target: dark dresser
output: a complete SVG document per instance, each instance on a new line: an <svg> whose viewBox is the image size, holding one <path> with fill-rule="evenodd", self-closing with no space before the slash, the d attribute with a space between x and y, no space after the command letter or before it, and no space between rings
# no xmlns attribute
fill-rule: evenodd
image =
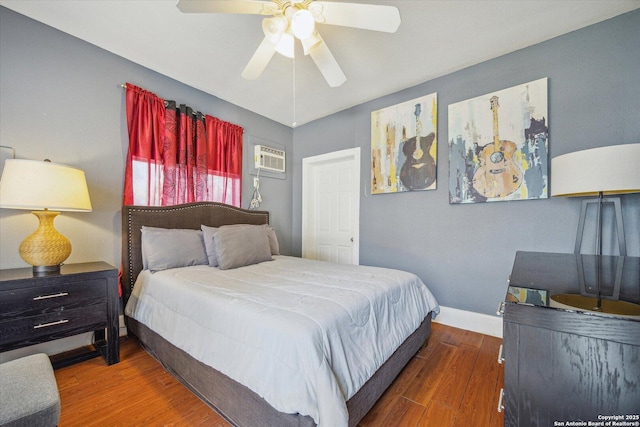
<svg viewBox="0 0 640 427"><path fill-rule="evenodd" d="M35 277L31 268L24 268L0 270L0 352L6 351L87 332L94 332L94 346L97 353L102 355L108 365L119 362L119 315L118 270L103 261L62 265L59 273ZM62 366L94 356L91 354L81 354L72 359L59 362L56 367Z"/></svg>
<svg viewBox="0 0 640 427"><path fill-rule="evenodd" d="M505 426L628 425L640 425L640 258L532 252L517 252L510 278L506 297L499 310L504 316L503 347L499 361L504 362L504 386L502 400ZM630 423L626 424L607 424L608 421Z"/></svg>

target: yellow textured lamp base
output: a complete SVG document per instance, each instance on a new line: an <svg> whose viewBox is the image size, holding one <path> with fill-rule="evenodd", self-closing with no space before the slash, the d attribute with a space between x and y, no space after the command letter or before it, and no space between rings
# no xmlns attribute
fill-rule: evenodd
<svg viewBox="0 0 640 427"><path fill-rule="evenodd" d="M38 229L24 240L19 247L19 253L23 260L32 265L34 273L47 273L58 272L60 268L60 264L68 258L71 252L71 243L67 238L56 230L53 223L55 218L59 212L45 210L43 211L33 211L32 214L39 218L39 225Z"/></svg>

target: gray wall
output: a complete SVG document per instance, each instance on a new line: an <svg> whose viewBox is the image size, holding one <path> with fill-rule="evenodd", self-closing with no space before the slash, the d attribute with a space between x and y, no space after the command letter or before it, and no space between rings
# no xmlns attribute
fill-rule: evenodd
<svg viewBox="0 0 640 427"><path fill-rule="evenodd" d="M549 77L550 149L552 157L579 149L622 143L640 142L640 85L636 84L640 61L640 10L464 70L425 83L292 130L8 10L0 6L0 144L14 147L18 158L47 159L85 169L94 209L92 213L65 213L56 219L56 227L71 239L74 249L68 262L103 260L119 266L122 186L127 145L124 98L120 84L129 81L165 98L188 104L201 111L245 127L245 142L253 137L283 145L287 151L287 180L261 178L262 209L269 210L284 254L301 254L301 165L304 157L358 146L362 147L361 246L361 263L401 268L417 273L430 286L442 305L491 314L505 293L505 282L516 250L569 252L573 249L580 199L556 199L471 205L449 205L447 187L447 106L452 103L540 78ZM438 91L439 115L438 187L437 191L369 196L370 111ZM0 209L0 268L27 266L18 256L18 245L37 226L37 219L25 211ZM623 196L629 255L640 255L640 195ZM250 174L244 172L243 207L248 205L252 192ZM379 227L381 220L388 224L384 230Z"/></svg>
<svg viewBox="0 0 640 427"><path fill-rule="evenodd" d="M245 143L254 136L283 145L291 153L292 135L291 129L166 77L66 34L20 15L0 6L0 145L15 147L17 159L50 159L55 162L75 166L85 170L93 209L92 213L64 213L56 219L56 227L71 240L74 249L68 262L103 260L116 266L120 265L121 212L124 166L128 144L124 92L120 85L128 81L153 92L161 97L189 105L198 110L244 127ZM28 266L17 254L20 241L36 229L37 219L27 211L0 209L0 269ZM283 252L288 253L291 247L291 174L286 180L261 178L261 190L264 200L260 208L271 212L272 223L276 227ZM245 171L242 206L247 207L252 194L252 180Z"/></svg>
<svg viewBox="0 0 640 427"><path fill-rule="evenodd" d="M640 9L610 20L436 79L314 122L294 130L293 242L295 254L301 253L301 183L303 158L346 148L362 147L360 235L360 264L388 266L415 272L428 284L442 305L481 313L494 314L499 301L503 298L515 253L519 250L561 252L572 252L581 202L579 198L563 198L467 205L449 205L448 200L448 105L467 99L545 77L549 79L549 106L550 158L577 150L609 145L640 142L640 86L638 79L640 68ZM438 185L435 191L378 195L370 196L370 112L434 92L438 92ZM640 194L622 196L623 210L629 255L640 256Z"/></svg>

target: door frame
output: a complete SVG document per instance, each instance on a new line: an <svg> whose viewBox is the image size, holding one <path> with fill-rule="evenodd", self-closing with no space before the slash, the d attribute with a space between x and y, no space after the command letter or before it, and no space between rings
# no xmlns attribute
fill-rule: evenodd
<svg viewBox="0 0 640 427"><path fill-rule="evenodd" d="M320 166L347 161L353 161L354 167L353 176L355 177L352 188L354 196L353 204L354 216L354 221L353 226L354 230L352 254L355 264L359 264L359 224L360 202L361 152L360 147L347 149L324 154L303 158L302 177L303 181L302 186L302 257L307 257L308 252L314 241L314 224L315 218L313 217L315 197L313 193L314 184L313 179L315 167Z"/></svg>

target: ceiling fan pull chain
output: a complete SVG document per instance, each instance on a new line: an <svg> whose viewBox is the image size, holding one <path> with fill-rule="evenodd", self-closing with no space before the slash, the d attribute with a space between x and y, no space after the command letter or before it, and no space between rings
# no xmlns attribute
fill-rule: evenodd
<svg viewBox="0 0 640 427"><path fill-rule="evenodd" d="M296 118L296 79L295 60L295 55L292 61L293 67L293 79L292 77L293 85L293 119L292 126L294 129L297 125Z"/></svg>

